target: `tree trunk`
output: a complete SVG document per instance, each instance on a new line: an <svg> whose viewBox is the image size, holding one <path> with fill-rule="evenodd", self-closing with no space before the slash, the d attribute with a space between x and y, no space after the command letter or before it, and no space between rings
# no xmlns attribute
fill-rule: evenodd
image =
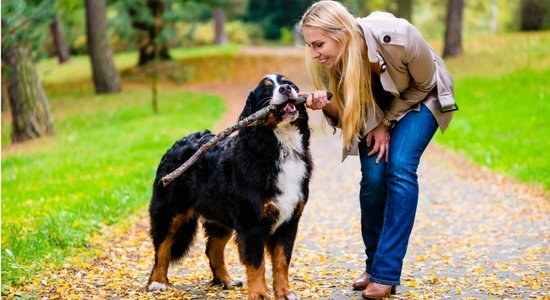
<svg viewBox="0 0 550 300"><path fill-rule="evenodd" d="M544 19L545 15L548 11L548 5L544 3L547 0L521 0L521 31L539 30L543 29Z"/></svg>
<svg viewBox="0 0 550 300"><path fill-rule="evenodd" d="M87 44L92 66L93 77L96 93L119 93L121 89L119 76L116 69L113 61L111 49L107 34L107 29L105 9L105 0L86 0Z"/></svg>
<svg viewBox="0 0 550 300"><path fill-rule="evenodd" d="M225 13L223 9L221 8L214 8L213 11L215 35L215 38L214 43L218 45L220 45L227 44L228 40L227 36L224 29L225 17Z"/></svg>
<svg viewBox="0 0 550 300"><path fill-rule="evenodd" d="M449 0L448 4L447 17L445 39L445 43L443 57L448 57L461 55L463 53L462 42L462 24L463 14L464 0Z"/></svg>
<svg viewBox="0 0 550 300"><path fill-rule="evenodd" d="M69 61L70 57L67 45L65 40L64 33L59 15L58 13L55 13L53 17L52 23L50 24L50 28L53 38L57 56L60 64L64 63Z"/></svg>
<svg viewBox="0 0 550 300"><path fill-rule="evenodd" d="M397 16L401 18L407 19L408 21L412 23L412 0L398 0L398 3Z"/></svg>
<svg viewBox="0 0 550 300"><path fill-rule="evenodd" d="M37 138L54 133L54 126L50 111L48 100L41 83L39 77L28 50L21 46L4 50L2 54L2 59L5 65L7 74L6 75L7 91L12 117L12 142L15 143Z"/></svg>
<svg viewBox="0 0 550 300"><path fill-rule="evenodd" d="M156 55L160 60L171 60L171 57L168 51L167 43L164 41L159 41L162 30L164 26L162 17L160 19L160 24L154 24L158 21L145 22L141 20L137 20L134 16L139 15L137 11L138 7L132 6L129 9L129 13L133 18L132 24L134 28L141 30L146 32L146 36L141 38L139 45L139 58L138 65L142 66L156 59ZM147 6L150 11L153 18L158 15L162 15L167 8L167 7L162 0L147 0ZM139 9L143 9L140 6Z"/></svg>

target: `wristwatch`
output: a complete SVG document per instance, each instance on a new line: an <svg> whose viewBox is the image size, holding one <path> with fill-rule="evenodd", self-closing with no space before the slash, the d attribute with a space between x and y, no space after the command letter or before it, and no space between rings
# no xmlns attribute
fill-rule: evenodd
<svg viewBox="0 0 550 300"><path fill-rule="evenodd" d="M394 127L396 122L394 121L392 121L388 119L384 118L382 121L382 123L386 128L388 130L394 129L392 128Z"/></svg>

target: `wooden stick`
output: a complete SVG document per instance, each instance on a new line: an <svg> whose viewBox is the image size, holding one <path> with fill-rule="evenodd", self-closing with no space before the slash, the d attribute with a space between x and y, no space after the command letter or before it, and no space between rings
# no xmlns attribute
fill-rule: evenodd
<svg viewBox="0 0 550 300"><path fill-rule="evenodd" d="M178 177L197 161L208 149L222 140L238 129L248 126L254 122L268 115L268 114L281 108L282 105L276 105L272 104L243 119L222 131L206 143L201 146L194 154L175 170L161 178L164 187L165 187ZM295 105L303 104L307 99L307 95L301 95L296 100Z"/></svg>

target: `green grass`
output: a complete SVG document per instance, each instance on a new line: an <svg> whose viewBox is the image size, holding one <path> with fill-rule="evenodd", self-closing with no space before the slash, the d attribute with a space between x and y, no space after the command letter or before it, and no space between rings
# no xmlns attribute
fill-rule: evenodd
<svg viewBox="0 0 550 300"><path fill-rule="evenodd" d="M59 65L57 58L50 58L43 61L37 66L38 71L41 79L45 85L58 84L65 84L79 82L91 78L90 58L86 55L80 55L78 56L72 56L69 62ZM180 60L203 56L234 54L238 51L239 46L235 45L227 45L225 46L205 46L190 48L178 48L170 50L170 55L176 60ZM136 65L138 61L138 54L136 50L132 52L117 53L114 58L117 69L124 70Z"/></svg>
<svg viewBox="0 0 550 300"><path fill-rule="evenodd" d="M43 262L62 262L65 256L74 254L76 249L87 246L90 233L96 232L104 224L109 225L126 218L137 208L147 203L156 165L164 152L175 140L192 131L211 127L225 109L225 104L218 96L204 95L178 90L160 91L160 114L152 113L149 89L128 90L120 94L104 96L93 95L91 91L78 95L58 96L50 98L56 117L56 135L2 156L2 282L15 284L24 282L26 277L43 267Z"/></svg>
<svg viewBox="0 0 550 300"><path fill-rule="evenodd" d="M456 98L460 109L455 115L447 132L443 135L438 134L436 138L438 142L463 154L479 164L529 183L542 186L546 191L550 190L550 161L546 153L550 147L550 126L547 120L550 110L550 31L543 32L516 34L493 37L484 37L466 42L466 54L462 57L451 59L446 62L455 78Z"/></svg>
<svg viewBox="0 0 550 300"><path fill-rule="evenodd" d="M503 76L490 78L484 77L475 77L458 80L456 94L459 100L460 109L452 123L452 129L437 140L443 144L464 154L472 159L477 163L530 183L542 185L546 190L550 190L550 161L546 153L550 147L550 127L547 116L550 112L550 87L549 83L550 75L550 69L541 70L529 69L523 69Z"/></svg>

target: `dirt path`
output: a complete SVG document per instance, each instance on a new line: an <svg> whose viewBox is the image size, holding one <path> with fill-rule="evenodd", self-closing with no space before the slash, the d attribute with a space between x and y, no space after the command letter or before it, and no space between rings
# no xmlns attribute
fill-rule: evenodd
<svg viewBox="0 0 550 300"><path fill-rule="evenodd" d="M425 155L419 170L420 196L417 218L405 263L402 280L396 298L409 299L550 299L550 217L549 200L537 189L523 185L473 165L461 157L433 143ZM292 287L305 299L360 299L360 292L350 290L350 282L361 273L364 258L360 235L358 202L359 162L354 156L340 164L340 143L338 137L323 133L321 116L315 112L311 114L313 127L312 148L315 167L310 196L300 227L290 274ZM77 299L86 298L109 299L245 299L246 288L229 291L207 286L210 276L201 235L186 259L170 268L171 287L164 293L145 292L145 286L153 261L153 250L148 234L148 219L145 207L133 219L127 228L107 228L92 241L97 253L92 261L78 259L68 262L66 269L38 276L34 283L18 290L16 294L50 298ZM252 85L246 84L233 85L197 84L187 88L223 95L229 106L227 114L217 126L218 131L235 122ZM243 269L238 261L235 245L231 244L227 250L229 269L237 277L244 277ZM271 271L267 272L268 281L271 282Z"/></svg>

